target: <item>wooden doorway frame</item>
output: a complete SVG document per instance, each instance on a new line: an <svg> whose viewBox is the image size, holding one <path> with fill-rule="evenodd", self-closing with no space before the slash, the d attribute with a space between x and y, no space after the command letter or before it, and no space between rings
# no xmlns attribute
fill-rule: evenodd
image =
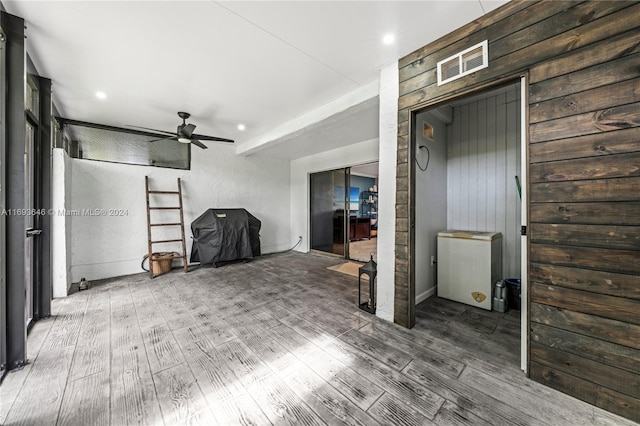
<svg viewBox="0 0 640 426"><path fill-rule="evenodd" d="M437 107L455 100L479 94L507 84L516 82L520 84L521 125L520 132L521 156L518 160L521 164L522 186L522 206L521 225L528 230L528 213L529 209L528 190L529 173L528 168L528 81L528 72L513 75L461 92L452 94L443 98L410 107L408 112L409 116L408 159L406 166L408 175L407 184L407 213L409 225L407 235L407 263L408 277L406 299L400 301L398 295L403 293L398 287L397 277L395 285L395 322L408 328L412 328L415 324L415 267L416 263L415 248L415 237L416 171L415 163L416 155L417 115L426 110ZM521 241L522 250L521 255L522 298L521 317L521 369L528 372L529 336L529 303L527 290L529 255L529 243L525 235ZM397 309L406 306L406 311L399 317L408 319L405 323L398 321L398 314Z"/></svg>

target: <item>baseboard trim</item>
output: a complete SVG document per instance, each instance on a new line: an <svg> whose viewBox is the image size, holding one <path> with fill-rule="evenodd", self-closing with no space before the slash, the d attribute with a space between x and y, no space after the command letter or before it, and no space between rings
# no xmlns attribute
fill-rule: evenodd
<svg viewBox="0 0 640 426"><path fill-rule="evenodd" d="M436 288L435 286L420 294L416 296L415 303L417 305L431 296L436 292L437 286Z"/></svg>

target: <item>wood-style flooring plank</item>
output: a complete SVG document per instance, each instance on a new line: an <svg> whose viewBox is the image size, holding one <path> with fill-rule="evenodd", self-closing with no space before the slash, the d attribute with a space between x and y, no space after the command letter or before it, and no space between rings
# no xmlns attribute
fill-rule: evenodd
<svg viewBox="0 0 640 426"><path fill-rule="evenodd" d="M175 337L194 376L198 378L199 386L209 403L213 404L221 400L224 401L234 399L246 392L232 371L226 364L223 358L216 350L205 334L196 327L187 327L174 332Z"/></svg>
<svg viewBox="0 0 640 426"><path fill-rule="evenodd" d="M402 400L387 393L385 393L381 398L377 400L369 410L373 417L379 419L382 424L409 426L426 426L435 424L419 410L415 408L410 404L405 404Z"/></svg>
<svg viewBox="0 0 640 426"><path fill-rule="evenodd" d="M435 424L442 425L493 424L546 425L556 418L564 424L630 425L634 423L583 403L527 378L519 369L520 315L516 310L502 314L481 311L450 301L430 297L417 308L418 325L409 331L357 309L357 279L340 273L328 273L326 267L341 261L323 256L285 253L215 268L195 268L187 274L176 271L151 280L146 273L92 282L91 288L53 301L53 318L35 323L26 345L31 363L21 370L9 373L0 387L0 423L28 425L63 423L104 424L105 411L95 403L109 399L108 414L111 425L216 424L227 425L306 424ZM538 416L536 409L547 410Z"/></svg>
<svg viewBox="0 0 640 426"><path fill-rule="evenodd" d="M282 345L278 341L278 340L267 331L260 332L251 328L236 329L240 339L259 357L261 361L268 365L271 369L277 372L286 368L292 363L296 361L296 357L291 353Z"/></svg>
<svg viewBox="0 0 640 426"><path fill-rule="evenodd" d="M302 363L298 361L283 372L281 377L287 386L291 389L328 424L359 426L371 426L379 424L376 420L348 399Z"/></svg>
<svg viewBox="0 0 640 426"><path fill-rule="evenodd" d="M206 335L208 340L215 346L228 342L236 338L236 337L232 330L232 327L222 320L214 316L209 316L203 313L198 313L194 318L199 327Z"/></svg>
<svg viewBox="0 0 640 426"><path fill-rule="evenodd" d="M276 302L286 309L289 309L296 314L305 318L309 321L317 325L326 332L334 336L338 336L348 331L353 328L358 328L367 323L355 317L349 319L348 324L339 319L329 315L325 315L314 306L310 306L307 308L291 300L287 300L280 298Z"/></svg>
<svg viewBox="0 0 640 426"><path fill-rule="evenodd" d="M331 341L335 338L335 334L327 331L326 330L301 316L290 313L288 316L283 315L278 317L280 322L295 331L316 346L321 346ZM271 304L273 310L279 313L282 311L290 312L287 309L276 303Z"/></svg>
<svg viewBox="0 0 640 426"><path fill-rule="evenodd" d="M226 363L232 370L238 379L244 386L248 386L257 381L259 381L273 374L272 370L253 353L245 344L238 340L234 340L221 345L216 348L218 352L222 355Z"/></svg>
<svg viewBox="0 0 640 426"><path fill-rule="evenodd" d="M508 425L514 424L523 426L534 424L543 424L527 414L503 402L500 395L489 395L451 378L430 367L421 361L413 360L403 371L403 373L457 405L467 409L473 414L489 422Z"/></svg>
<svg viewBox="0 0 640 426"><path fill-rule="evenodd" d="M139 343L121 347L113 352L112 357L110 380L111 388L111 424L120 426L137 425L153 426L162 424L162 417L149 365L143 345Z"/></svg>
<svg viewBox="0 0 640 426"><path fill-rule="evenodd" d="M12 406L6 418L5 425L48 425L56 421L65 391L73 354L73 347L64 347L52 350L41 351L31 368L18 396Z"/></svg>
<svg viewBox="0 0 640 426"><path fill-rule="evenodd" d="M111 350L113 351L134 344L138 344L143 345L143 338L139 326L134 304L130 300L126 300L120 303L112 299L111 304L111 317L110 321L111 335Z"/></svg>
<svg viewBox="0 0 640 426"><path fill-rule="evenodd" d="M196 324L190 315L190 311L182 303L178 302L176 303L160 303L157 305L160 312L163 316L170 330L175 330L194 325Z"/></svg>
<svg viewBox="0 0 640 426"><path fill-rule="evenodd" d="M434 419L434 423L440 426L493 426L495 423L487 421L478 417L468 410L455 404L450 401L445 401L445 402Z"/></svg>
<svg viewBox="0 0 640 426"><path fill-rule="evenodd" d="M144 343L152 373L156 373L184 362L184 358L173 335L166 324L160 324L143 330L143 337Z"/></svg>
<svg viewBox="0 0 640 426"><path fill-rule="evenodd" d="M89 296L87 305L77 344L79 346L85 346L96 347L104 345L105 342L109 343L110 333L109 321L110 315L110 302L109 293L103 292L96 296Z"/></svg>
<svg viewBox="0 0 640 426"><path fill-rule="evenodd" d="M105 340L104 343L95 347L89 346L80 346L75 349L72 369L68 380L73 381L102 372L108 371L110 358L109 345L109 340Z"/></svg>
<svg viewBox="0 0 640 426"><path fill-rule="evenodd" d="M18 397L25 381L28 376L33 365L33 363L29 363L20 370L9 371L5 376L0 386L0 425L5 425L6 419L14 403Z"/></svg>
<svg viewBox="0 0 640 426"><path fill-rule="evenodd" d="M110 423L110 391L109 376L106 370L92 375L86 376L72 382L67 385L61 407L57 425L62 426L93 425L98 426L108 426Z"/></svg>
<svg viewBox="0 0 640 426"><path fill-rule="evenodd" d="M209 409L203 394L198 387L197 381L185 363L181 363L153 375L156 392L164 420L166 425L174 425L187 423L190 419L195 420L200 423L200 417L208 417L209 413L199 414Z"/></svg>
<svg viewBox="0 0 640 426"><path fill-rule="evenodd" d="M375 337L370 336L366 334L361 333L357 330L351 330L340 336L339 339L361 350L371 356L378 359L387 366L393 367L398 370L402 370L414 357L390 345L388 345Z"/></svg>
<svg viewBox="0 0 640 426"><path fill-rule="evenodd" d="M551 425L559 422L566 424L588 424L592 417L592 407L573 398L569 398L557 392L557 398L553 399L540 396L535 392L530 392L514 384L497 379L487 374L468 367L460 376L460 381L475 389L488 394L499 396L500 400L512 406L522 407L522 411L534 418ZM540 407L550 407L553 406L554 410L540 410Z"/></svg>
<svg viewBox="0 0 640 426"><path fill-rule="evenodd" d="M444 355L428 347L415 344L391 333L371 323L358 330L359 332L367 335L411 355L413 358L421 360L433 367L452 377L457 378L465 367L465 364L456 360L449 356Z"/></svg>
<svg viewBox="0 0 640 426"><path fill-rule="evenodd" d="M310 352L318 350L318 346L297 332L292 328L284 324L280 324L279 326L273 328L268 331L269 336L274 339L288 351L296 357L300 359L305 357Z"/></svg>
<svg viewBox="0 0 640 426"><path fill-rule="evenodd" d="M384 389L371 381L364 375L360 374L352 369L347 365L337 360L325 352L317 351L313 351L305 356L302 360L305 364L328 383L344 395L360 408L366 410L384 393Z"/></svg>
<svg viewBox="0 0 640 426"><path fill-rule="evenodd" d="M271 423L250 395L245 390L243 393L231 399L224 400L220 400L214 403L210 403L210 407L217 424L223 426L229 425L248 426L270 426Z"/></svg>
<svg viewBox="0 0 640 426"><path fill-rule="evenodd" d="M464 345L429 334L429 329L424 330L417 327L413 329L409 330L400 326L378 319L373 319L373 323L372 327L376 330L381 330L390 333L403 341L432 350L442 355L465 365L474 367L483 371L489 371L497 377L501 377L510 380L516 380L521 384L534 382L528 380L517 364L506 362L502 359L498 358L487 357L482 354L472 350ZM425 362L431 366L431 362L425 359ZM433 367L438 368L438 364L434 364Z"/></svg>
<svg viewBox="0 0 640 426"><path fill-rule="evenodd" d="M275 375L271 375L254 382L247 388L250 394L269 420L274 425L308 426L315 425L325 425L326 423L302 400L292 391Z"/></svg>
<svg viewBox="0 0 640 426"><path fill-rule="evenodd" d="M27 357L30 360L34 360L40 351L55 321L55 317L49 317L49 318L38 320L33 326L28 334Z"/></svg>
<svg viewBox="0 0 640 426"><path fill-rule="evenodd" d="M153 299L151 298L151 303L145 303L140 300L136 300L134 296L135 311L137 316L140 329L144 330L160 326L168 326L157 304L153 302ZM151 296L146 296L150 298Z"/></svg>
<svg viewBox="0 0 640 426"><path fill-rule="evenodd" d="M41 350L52 350L65 347L74 347L77 343L79 336L81 325L84 318L87 301L87 296L80 297L62 306L42 346Z"/></svg>
<svg viewBox="0 0 640 426"><path fill-rule="evenodd" d="M428 417L433 418L445 400L433 391L394 369L387 366L356 348L341 341L337 340L321 348L325 351L384 389L388 393L418 409Z"/></svg>

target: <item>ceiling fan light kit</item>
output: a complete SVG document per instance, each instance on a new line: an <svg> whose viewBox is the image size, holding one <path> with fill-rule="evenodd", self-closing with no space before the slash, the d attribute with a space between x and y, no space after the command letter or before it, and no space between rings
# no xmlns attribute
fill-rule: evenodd
<svg viewBox="0 0 640 426"><path fill-rule="evenodd" d="M204 149L209 148L201 142L201 140L234 143L234 140L211 136L201 135L197 135L193 133L196 127L196 125L186 123L186 120L190 117L190 113L181 111L176 114L183 120L183 123L177 126L177 130L175 133L162 130L155 129L137 126L129 126L136 128L154 131L163 134L169 135L171 136L151 141L149 142L154 142L162 140L174 140L180 143L186 144L190 143Z"/></svg>

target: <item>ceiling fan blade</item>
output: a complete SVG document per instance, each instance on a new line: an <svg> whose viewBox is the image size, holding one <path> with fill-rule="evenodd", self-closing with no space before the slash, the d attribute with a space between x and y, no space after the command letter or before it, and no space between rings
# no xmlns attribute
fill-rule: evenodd
<svg viewBox="0 0 640 426"><path fill-rule="evenodd" d="M175 137L169 137L167 138L163 138L155 139L148 141L150 143L162 141L177 141L177 138Z"/></svg>
<svg viewBox="0 0 640 426"><path fill-rule="evenodd" d="M181 130L182 135L183 135L187 138L191 138L194 130L195 130L196 126L192 124L186 124Z"/></svg>
<svg viewBox="0 0 640 426"><path fill-rule="evenodd" d="M234 140L217 137L209 136L204 135L192 134L192 138L196 138L201 140L214 141L223 142L234 143Z"/></svg>
<svg viewBox="0 0 640 426"><path fill-rule="evenodd" d="M191 139L191 143L203 149L207 149L209 148L197 139Z"/></svg>
<svg viewBox="0 0 640 426"><path fill-rule="evenodd" d="M139 126L127 125L127 127L136 128L141 129L148 130L165 134L170 135L175 135L175 132L170 132L162 130L155 129L144 127Z"/></svg>

